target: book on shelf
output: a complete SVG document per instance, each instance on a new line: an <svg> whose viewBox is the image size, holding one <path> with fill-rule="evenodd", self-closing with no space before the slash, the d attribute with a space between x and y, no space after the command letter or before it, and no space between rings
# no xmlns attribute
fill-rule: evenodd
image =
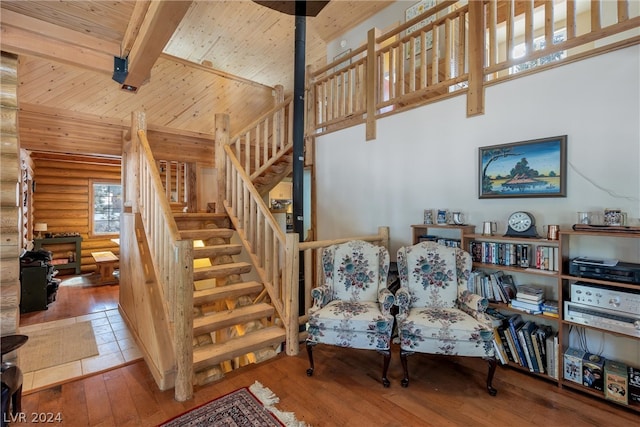
<svg viewBox="0 0 640 427"><path fill-rule="evenodd" d="M511 329L508 324L502 329L505 335L506 341L509 349L507 352L508 356L510 353L510 361L511 361L517 364L520 364L519 356L515 345L514 338L512 334Z"/></svg>
<svg viewBox="0 0 640 427"><path fill-rule="evenodd" d="M535 349L533 346L533 340L531 337L538 328L538 325L531 321L527 321L521 329L525 344L529 357L526 361L529 361L529 371L539 373L540 371L540 366L537 359Z"/></svg>
<svg viewBox="0 0 640 427"><path fill-rule="evenodd" d="M518 335L523 353L527 364L528 369L532 372L537 372L537 362L533 356L532 358L532 347L530 335L535 327L534 323L530 321L526 321L518 330Z"/></svg>
<svg viewBox="0 0 640 427"><path fill-rule="evenodd" d="M503 274L502 270L492 273L491 272L490 277L493 288L494 297L495 301L507 303L510 301L509 300L502 286L501 281L501 277Z"/></svg>
<svg viewBox="0 0 640 427"><path fill-rule="evenodd" d="M523 302L526 302L538 304L542 303L545 299L543 294L540 294L535 296L519 292L519 293L516 294L516 299Z"/></svg>
<svg viewBox="0 0 640 427"><path fill-rule="evenodd" d="M504 321L503 325L496 328L501 341L504 352L506 356L507 361L515 362L516 360L512 353L512 348L509 343L507 335L508 327Z"/></svg>
<svg viewBox="0 0 640 427"><path fill-rule="evenodd" d="M551 326L545 325L539 325L534 334L537 342L538 347L538 351L540 356L539 360L542 367L542 372L549 374L549 367L547 358L546 341L547 337L552 336L554 334Z"/></svg>
<svg viewBox="0 0 640 427"><path fill-rule="evenodd" d="M509 301L515 298L517 293L517 288L514 281L513 276L506 274L505 274L501 276L501 282Z"/></svg>
<svg viewBox="0 0 640 427"><path fill-rule="evenodd" d="M512 308L526 311L531 314L542 314L542 303L535 303L524 301L518 300L520 299L516 299L511 301L510 306Z"/></svg>
<svg viewBox="0 0 640 427"><path fill-rule="evenodd" d="M522 316L519 314L512 314L508 319L509 329L513 338L513 343L519 360L519 364L523 367L528 368L527 362L522 348L520 344L519 337L517 332L524 323Z"/></svg>
<svg viewBox="0 0 640 427"><path fill-rule="evenodd" d="M503 343L498 330L500 326L494 326L493 332L494 336L493 342L498 358L502 364L507 364L509 360L504 347L505 344Z"/></svg>
<svg viewBox="0 0 640 427"><path fill-rule="evenodd" d="M558 317L559 312L558 305L558 301L556 300L545 300L542 304L542 314L547 315L553 317Z"/></svg>
<svg viewBox="0 0 640 427"><path fill-rule="evenodd" d="M558 379L558 357L559 347L558 336L557 332L551 334L546 337L546 356L548 371L548 375L555 379Z"/></svg>
<svg viewBox="0 0 640 427"><path fill-rule="evenodd" d="M539 342L538 332L541 326L537 326L531 334L531 340L533 348L533 352L537 363L538 369L538 373L544 373L545 369L543 359L544 355L541 350Z"/></svg>
<svg viewBox="0 0 640 427"><path fill-rule="evenodd" d="M519 244L503 242L493 242L471 241L467 250L471 254L473 262L488 264L511 266L528 267L532 262L529 257L533 255L533 249L532 245L526 244Z"/></svg>
<svg viewBox="0 0 640 427"><path fill-rule="evenodd" d="M497 357L501 364L507 364L508 362L504 353L504 350L498 342L494 339L493 342L493 346Z"/></svg>
<svg viewBox="0 0 640 427"><path fill-rule="evenodd" d="M558 247L546 246L541 245L536 248L536 258L535 267L540 270L555 271L559 271L558 258Z"/></svg>
<svg viewBox="0 0 640 427"><path fill-rule="evenodd" d="M531 297L536 297L540 296L540 295L544 297L544 288L534 285L518 285L517 288L517 295L527 295Z"/></svg>

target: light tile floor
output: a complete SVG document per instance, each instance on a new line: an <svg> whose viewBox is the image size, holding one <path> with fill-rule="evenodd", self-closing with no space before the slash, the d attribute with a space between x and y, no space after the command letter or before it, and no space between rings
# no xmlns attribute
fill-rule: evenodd
<svg viewBox="0 0 640 427"><path fill-rule="evenodd" d="M98 348L99 355L36 371L23 373L23 394L33 391L69 381L73 379L108 370L142 358L142 355L117 308L76 317L21 327L20 333L27 334L33 331L56 327L67 324L85 321L91 321Z"/></svg>

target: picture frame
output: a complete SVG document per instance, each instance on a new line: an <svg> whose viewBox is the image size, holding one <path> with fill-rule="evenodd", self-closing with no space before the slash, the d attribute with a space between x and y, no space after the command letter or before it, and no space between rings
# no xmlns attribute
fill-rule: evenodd
<svg viewBox="0 0 640 427"><path fill-rule="evenodd" d="M541 197L566 197L567 153L567 135L488 146L479 148L479 179L478 186L480 199L489 198L518 198Z"/></svg>

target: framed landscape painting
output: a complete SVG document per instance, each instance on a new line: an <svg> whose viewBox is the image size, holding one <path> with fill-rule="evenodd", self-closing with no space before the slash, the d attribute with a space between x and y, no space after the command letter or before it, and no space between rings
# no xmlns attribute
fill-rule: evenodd
<svg viewBox="0 0 640 427"><path fill-rule="evenodd" d="M479 148L479 198L512 198L535 197L566 197L566 172L567 135L489 146Z"/></svg>

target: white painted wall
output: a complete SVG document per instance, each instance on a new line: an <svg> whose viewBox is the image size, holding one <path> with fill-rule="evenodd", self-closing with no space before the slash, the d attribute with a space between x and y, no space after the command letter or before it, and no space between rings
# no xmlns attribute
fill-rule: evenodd
<svg viewBox="0 0 640 427"><path fill-rule="evenodd" d="M507 216L517 210L527 210L535 215L540 235L544 224L560 224L562 229L569 229L576 221L578 211L602 211L608 207L618 207L627 212L632 225L640 225L640 45L621 50L486 88L485 115L466 118L466 97L461 96L379 120L376 141L366 142L364 126L354 127L318 138L316 146L317 171L316 184L317 197L318 239L326 239L371 234L381 225L390 225L392 261L400 246L411 244L411 224L422 223L424 208L459 210L464 213L468 222L477 226L477 231L484 220L497 220L499 233L505 232ZM478 147L562 135L568 135L567 198L478 199ZM640 239L607 239L573 238L571 256L584 255L613 257L630 262L640 262ZM588 330L590 351L640 367L640 342ZM524 275L516 278L517 284L545 279ZM579 348L579 337L572 333L569 338L570 346ZM556 286L552 277L549 288Z"/></svg>
<svg viewBox="0 0 640 427"><path fill-rule="evenodd" d="M485 90L485 115L466 118L466 96L461 96L379 120L376 141L366 142L364 125L318 137L316 146L317 174L316 178L318 230L321 239L374 233L378 225L390 225L392 259L397 248L411 242L410 224L422 223L424 208L461 210L468 222L479 226L485 219L498 221L498 230L506 231L506 218L515 210L527 210L535 215L541 235L543 224L559 224L565 229L576 223L576 211L602 211L608 207L620 207L636 225L640 224L640 80L640 47L636 46L489 87ZM562 135L568 135L567 198L478 199L478 147Z"/></svg>

